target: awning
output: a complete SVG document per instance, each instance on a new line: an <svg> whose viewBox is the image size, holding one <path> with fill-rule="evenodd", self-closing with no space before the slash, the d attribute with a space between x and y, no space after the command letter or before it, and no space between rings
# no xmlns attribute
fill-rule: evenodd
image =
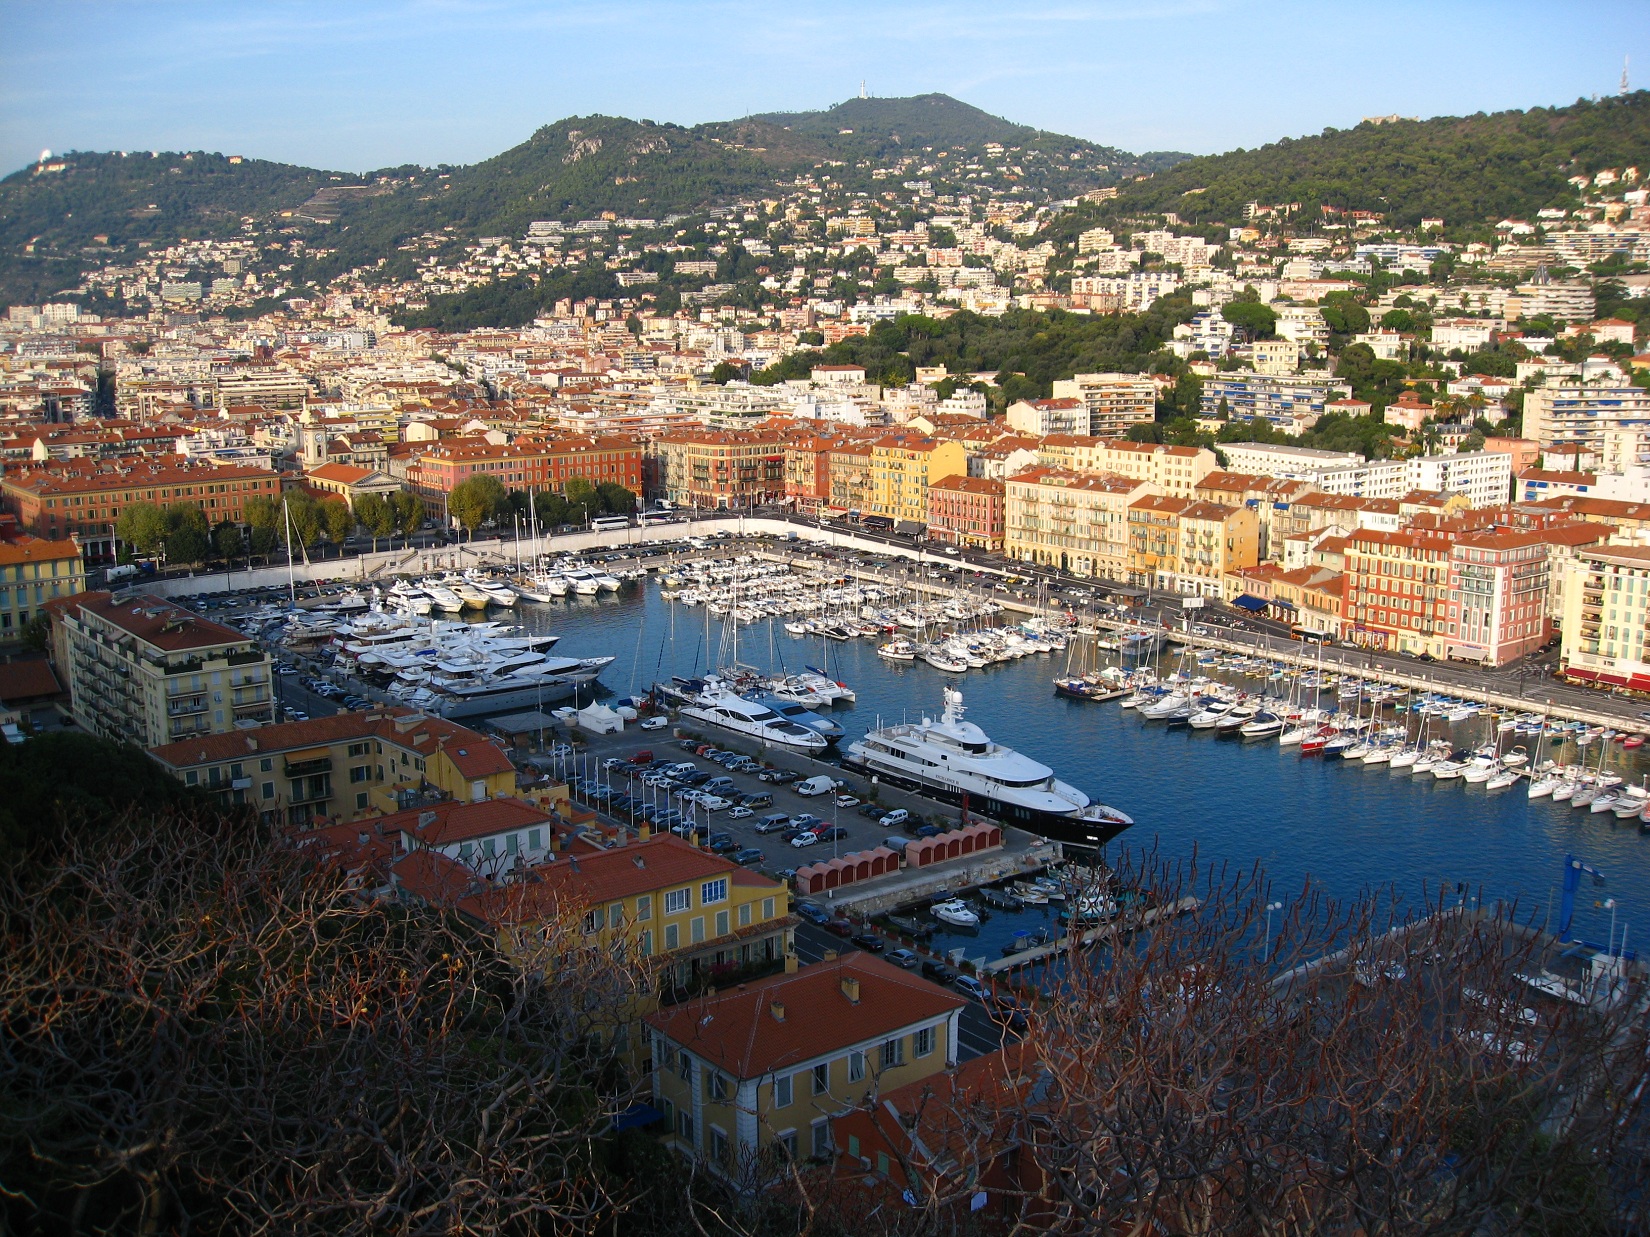
<svg viewBox="0 0 1650 1237"><path fill-rule="evenodd" d="M1650 676L1635 674L1630 676L1629 681L1627 685L1631 690L1643 692L1650 692Z"/></svg>
<svg viewBox="0 0 1650 1237"><path fill-rule="evenodd" d="M1487 655L1487 650L1465 646L1448 646L1447 657L1454 659L1482 662Z"/></svg>
<svg viewBox="0 0 1650 1237"><path fill-rule="evenodd" d="M1297 608L1295 603L1279 598L1274 598L1269 604L1273 606L1285 609L1292 610Z"/></svg>
<svg viewBox="0 0 1650 1237"><path fill-rule="evenodd" d="M1256 613L1263 611L1268 607L1269 603L1265 600L1246 593L1235 598L1232 604L1238 607Z"/></svg>
<svg viewBox="0 0 1650 1237"><path fill-rule="evenodd" d="M1566 677L1582 681L1591 681L1597 678L1597 672L1577 667L1567 667L1561 673Z"/></svg>
<svg viewBox="0 0 1650 1237"><path fill-rule="evenodd" d="M1627 676L1599 672L1596 677L1597 682L1604 685L1626 687L1629 681Z"/></svg>

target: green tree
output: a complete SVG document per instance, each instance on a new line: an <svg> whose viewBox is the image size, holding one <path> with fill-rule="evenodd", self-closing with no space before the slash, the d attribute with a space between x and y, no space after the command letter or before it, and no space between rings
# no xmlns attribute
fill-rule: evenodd
<svg viewBox="0 0 1650 1237"><path fill-rule="evenodd" d="M281 540L306 551L317 543L323 533L323 521L317 503L306 493L300 490L289 491L283 500L285 518L280 532Z"/></svg>
<svg viewBox="0 0 1650 1237"><path fill-rule="evenodd" d="M748 376L749 367L725 360L718 363L712 371L709 381L716 384L724 385L730 381L743 379Z"/></svg>
<svg viewBox="0 0 1650 1237"><path fill-rule="evenodd" d="M1248 338L1254 340L1274 338L1277 316L1270 306L1256 302L1236 301L1228 304L1222 308L1222 316L1232 325L1245 333Z"/></svg>
<svg viewBox="0 0 1650 1237"><path fill-rule="evenodd" d="M319 502L320 512L327 539L337 546L342 547L355 529L356 519L348 504L342 497L330 496Z"/></svg>
<svg viewBox="0 0 1650 1237"><path fill-rule="evenodd" d="M564 495L545 491L535 495L534 502L537 519L541 528L552 529L570 522L569 505Z"/></svg>
<svg viewBox="0 0 1650 1237"><path fill-rule="evenodd" d="M1363 333L1368 330L1370 321L1368 310L1358 302L1354 293L1345 291L1329 293L1320 301L1320 311L1331 333L1346 336Z"/></svg>
<svg viewBox="0 0 1650 1237"><path fill-rule="evenodd" d="M1384 314L1381 319L1381 326L1387 330L1402 332L1412 331L1415 327L1415 321L1414 316L1408 309L1395 307Z"/></svg>
<svg viewBox="0 0 1650 1237"><path fill-rule="evenodd" d="M212 544L216 555L224 561L226 565L232 565L233 560L244 553L245 541L241 528L232 521L225 521L218 524L212 531Z"/></svg>
<svg viewBox="0 0 1650 1237"><path fill-rule="evenodd" d="M485 474L473 474L453 487L448 500L448 511L472 537L476 528L494 516L505 499L505 489L497 479Z"/></svg>
<svg viewBox="0 0 1650 1237"><path fill-rule="evenodd" d="M116 537L144 555L154 555L161 549L168 531L166 516L160 506L151 502L134 502L123 508L116 524Z"/></svg>
<svg viewBox="0 0 1650 1237"><path fill-rule="evenodd" d="M625 487L614 482L602 482L596 488L598 501L603 512L612 514L627 515L634 513L637 507L637 496Z"/></svg>
<svg viewBox="0 0 1650 1237"><path fill-rule="evenodd" d="M416 494L402 489L390 497L389 501L396 518L397 529L408 540L422 528L425 517L423 501Z"/></svg>
<svg viewBox="0 0 1650 1237"><path fill-rule="evenodd" d="M254 525L249 530L249 554L267 559L281 542L276 529L268 525Z"/></svg>
<svg viewBox="0 0 1650 1237"><path fill-rule="evenodd" d="M568 480L564 488L564 494L569 505L569 520L582 523L599 510L599 498L595 487L587 478L575 477Z"/></svg>
<svg viewBox="0 0 1650 1237"><path fill-rule="evenodd" d="M373 538L373 549L375 553L377 540L393 536L397 526L397 518L389 500L379 494L365 494L356 502L355 516Z"/></svg>
<svg viewBox="0 0 1650 1237"><path fill-rule="evenodd" d="M168 564L193 564L203 562L211 552L211 542L209 536L193 523L182 523L168 534L164 543Z"/></svg>

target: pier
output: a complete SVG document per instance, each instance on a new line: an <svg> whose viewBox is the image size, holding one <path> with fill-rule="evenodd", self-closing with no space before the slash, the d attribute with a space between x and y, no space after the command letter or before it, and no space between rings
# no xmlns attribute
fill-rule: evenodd
<svg viewBox="0 0 1650 1237"><path fill-rule="evenodd" d="M1137 918L1123 918L1085 930L1079 934L1069 932L1060 939L1021 951L1003 958L976 964L980 974L986 977L1007 973L1046 961L1073 948L1089 948L1103 941L1146 928L1163 919L1194 912L1202 905L1197 897L1186 895L1167 905L1150 909Z"/></svg>

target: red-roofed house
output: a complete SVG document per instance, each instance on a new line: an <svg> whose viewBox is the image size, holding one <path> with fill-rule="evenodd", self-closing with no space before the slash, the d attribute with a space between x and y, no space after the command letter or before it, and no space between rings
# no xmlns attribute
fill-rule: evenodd
<svg viewBox="0 0 1650 1237"><path fill-rule="evenodd" d="M387 498L403 489L400 481L386 473L352 464L328 462L311 467L304 473L304 484L312 490L343 497L353 510L359 499L369 494L376 494Z"/></svg>
<svg viewBox="0 0 1650 1237"><path fill-rule="evenodd" d="M720 1175L742 1180L777 1145L790 1160L830 1154L833 1120L863 1104L868 1095L890 1091L932 1076L956 1064L958 1019L966 1000L873 956L857 952L659 1011L645 1019L652 1034L654 1103L666 1115L669 1145Z"/></svg>
<svg viewBox="0 0 1650 1237"><path fill-rule="evenodd" d="M1002 551L1004 536L1004 504L1005 486L1002 480L984 477L950 476L931 483L928 488L928 538L954 545L973 546L995 552Z"/></svg>

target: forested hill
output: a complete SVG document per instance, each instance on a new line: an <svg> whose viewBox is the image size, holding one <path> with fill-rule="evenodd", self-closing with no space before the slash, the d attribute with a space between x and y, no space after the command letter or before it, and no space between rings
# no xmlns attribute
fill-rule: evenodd
<svg viewBox="0 0 1650 1237"><path fill-rule="evenodd" d="M1569 197L1567 177L1613 167L1650 165L1650 91L1555 108L1375 123L1218 155L1187 160L1147 180L1126 185L1107 213L1174 212L1189 224L1240 223L1246 203L1301 203L1305 217L1315 216L1320 205L1381 212L1396 226L1415 226L1422 218L1440 217L1453 232L1505 217L1524 217Z"/></svg>

